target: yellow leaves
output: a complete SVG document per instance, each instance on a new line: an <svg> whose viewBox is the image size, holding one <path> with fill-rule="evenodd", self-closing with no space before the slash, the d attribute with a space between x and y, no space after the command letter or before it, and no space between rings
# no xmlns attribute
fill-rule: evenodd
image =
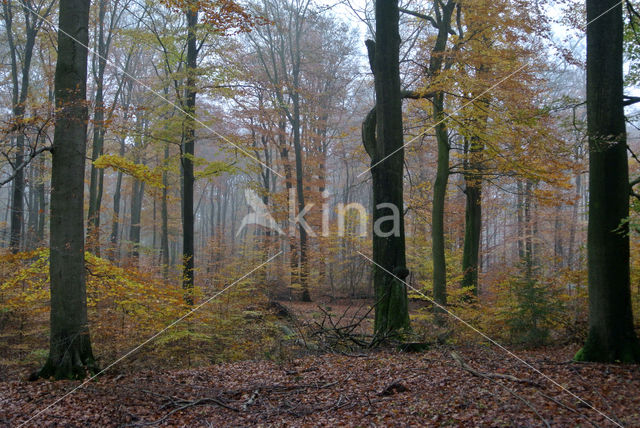
<svg viewBox="0 0 640 428"><path fill-rule="evenodd" d="M203 170L195 171L194 176L197 179L216 177L228 173L233 174L237 172L237 168L232 164L221 161L209 161L203 158L194 156L190 154L184 154L184 158L191 160L195 167L205 166Z"/></svg>
<svg viewBox="0 0 640 428"><path fill-rule="evenodd" d="M116 155L103 155L94 161L94 167L103 169L106 168L111 168L133 177L140 181L157 188L163 188L161 172L156 169L151 170L147 165L135 163L123 157Z"/></svg>

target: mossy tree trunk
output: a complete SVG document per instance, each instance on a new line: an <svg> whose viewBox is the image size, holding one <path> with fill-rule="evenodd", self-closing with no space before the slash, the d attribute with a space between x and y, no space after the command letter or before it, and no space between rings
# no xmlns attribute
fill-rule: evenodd
<svg viewBox="0 0 640 428"><path fill-rule="evenodd" d="M373 278L376 302L374 331L379 336L410 328L407 292L406 286L403 281L407 276L405 253L403 188L403 173L404 161L401 95L399 67L399 13L397 0L377 0L376 5L376 42L368 41L369 58L375 80L376 106L367 116L363 124L363 142L372 162L373 200L373 259L375 263ZM384 221L385 216L393 219Z"/></svg>
<svg viewBox="0 0 640 428"><path fill-rule="evenodd" d="M60 0L58 43L58 56L55 74L55 95L56 113L52 160L51 197L50 258L51 295L50 332L50 352L46 363L37 375L43 377L54 377L58 379L83 377L95 368L91 346L87 316L84 252L84 174L86 150L87 114L86 94L89 0Z"/></svg>
<svg viewBox="0 0 640 428"><path fill-rule="evenodd" d="M447 302L446 283L446 263L444 225L444 213L449 171L450 148L445 112L445 94L441 91L437 91L432 98L433 114L438 153L436 177L433 189L432 214L432 247L433 269L433 291L434 299L440 306L445 306ZM453 13L457 5L456 0L449 0L445 2L433 2L436 14L436 27L438 31L429 62L428 74L433 80L452 65L449 61L445 61L445 55L443 55L447 48L447 43L451 30L451 22ZM436 313L441 312L436 306Z"/></svg>
<svg viewBox="0 0 640 428"><path fill-rule="evenodd" d="M626 136L623 106L623 28L622 5L615 0L587 0L587 109L589 148L589 213L587 249L588 255L589 309L589 333L585 345L575 356L575 360L609 362L640 362L640 345L634 331L630 294L629 242L628 225L620 226L629 214L629 190Z"/></svg>
<svg viewBox="0 0 640 428"><path fill-rule="evenodd" d="M436 122L435 130L438 150L436 178L433 188L432 217L432 246L433 268L433 294L435 302L443 306L447 304L446 281L446 262L445 247L444 224L444 214L446 195L449 173L449 158L450 151L447 128L443 121L445 117L444 112L444 93L439 93L434 96L433 104L434 112L434 119Z"/></svg>

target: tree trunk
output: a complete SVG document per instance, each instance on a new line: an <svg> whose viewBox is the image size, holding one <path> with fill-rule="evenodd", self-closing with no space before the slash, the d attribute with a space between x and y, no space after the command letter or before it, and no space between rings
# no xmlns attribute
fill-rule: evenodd
<svg viewBox="0 0 640 428"><path fill-rule="evenodd" d="M130 253L131 262L136 267L138 267L139 259L139 253L141 230L141 215L145 183L134 179L131 200L131 222L129 230L129 240L132 246Z"/></svg>
<svg viewBox="0 0 640 428"><path fill-rule="evenodd" d="M123 175L122 171L118 171L113 199L113 210L112 225L110 239L110 246L111 248L109 257L112 262L119 260L119 227L121 214L120 210L121 192ZM125 149L125 145L126 137L122 136L120 139L120 148L119 155L124 157ZM127 115L125 113L125 121Z"/></svg>
<svg viewBox="0 0 640 428"><path fill-rule="evenodd" d="M162 178L163 186L162 192L161 211L162 226L161 227L161 263L163 267L163 277L165 281L168 279L169 259L169 243L168 212L168 173L166 169L169 156L169 146L166 142L164 150L164 166Z"/></svg>
<svg viewBox="0 0 640 428"><path fill-rule="evenodd" d="M447 298L446 293L446 264L444 226L444 212L449 170L449 145L447 128L445 123L444 102L444 92L438 92L432 97L433 111L433 117L436 124L435 129L438 150L436 178L434 183L432 207L432 247L433 269L433 292L435 302L443 306L446 305ZM429 75L433 78L442 72L445 52L451 24L451 18L457 2L448 0L446 4L439 2L435 3L438 27L438 32L429 62ZM440 312L436 306L436 313Z"/></svg>
<svg viewBox="0 0 640 428"><path fill-rule="evenodd" d="M38 200L38 220L36 236L39 245L43 245L46 225L46 199L45 188L46 166L46 158L41 155L39 163L39 181L36 189Z"/></svg>
<svg viewBox="0 0 640 428"><path fill-rule="evenodd" d="M183 235L183 287L185 291L185 301L189 304L193 304L194 268L195 264L194 259L194 171L193 162L195 139L195 126L196 86L195 71L197 64L196 28L198 17L197 6L189 1L186 13L187 25L187 48L186 69L185 110L187 114L184 119L183 128L183 154L182 159L183 181L183 201L182 205Z"/></svg>
<svg viewBox="0 0 640 428"><path fill-rule="evenodd" d="M375 46L369 41L369 58L374 74L376 101L375 109L370 112L363 125L363 142L372 161L373 201L374 206L373 215L373 260L377 264L373 269L373 282L376 301L374 331L379 336L410 328L408 309L407 287L403 282L409 273L406 267L404 225L403 180L404 157L399 65L399 13L397 0L378 0L375 7L376 23L376 37ZM394 217L393 221L388 221L389 213Z"/></svg>
<svg viewBox="0 0 640 428"><path fill-rule="evenodd" d="M634 331L630 293L629 238L628 224L621 224L629 215L629 188L627 150L623 101L623 30L622 5L615 0L587 0L587 68L587 114L589 145L589 212L587 250L588 254L589 306L589 334L584 346L574 357L578 361L620 362L640 362L640 344Z"/></svg>
<svg viewBox="0 0 640 428"><path fill-rule="evenodd" d="M488 120L488 116L484 111L488 103L487 98L476 101L481 105L475 109L473 123L477 128L475 134L469 138L464 165L464 175L466 204L465 209L465 228L463 249L462 266L463 278L461 283L462 287L470 287L473 294L478 296L478 282L482 221L482 194L484 142L483 140ZM481 66L477 70L479 76L486 73L485 67ZM474 93L474 98L480 97Z"/></svg>
<svg viewBox="0 0 640 428"><path fill-rule="evenodd" d="M21 128L25 113L25 105L27 100L30 83L30 69L34 45L38 31L40 18L36 16L25 20L26 41L21 54L22 63L20 80L18 73L18 55L13 34L13 13L11 1L4 1L3 7L7 37L11 60L12 96L13 119L17 127ZM24 192L25 188L24 175L24 169L20 168L16 172L13 182L11 212L10 247L13 253L20 252L24 222ZM19 130L16 137L15 156L14 164L16 168L23 164L24 158L25 135L23 130ZM43 11L37 10L48 17L50 7ZM24 9L26 18L30 16L31 12Z"/></svg>
<svg viewBox="0 0 640 428"><path fill-rule="evenodd" d="M294 67L294 94L292 94L293 104L293 119L291 122L293 130L293 139L295 158L296 182L296 193L298 209L298 213L302 212L305 208L304 185L304 173L302 165L302 153L300 131L300 112L298 88L298 78L299 68ZM311 298L308 286L308 281L309 269L307 257L307 243L308 239L307 232L301 220L298 227L299 233L299 273L298 277L302 291L301 301L310 302Z"/></svg>
<svg viewBox="0 0 640 428"><path fill-rule="evenodd" d="M465 192L466 199L465 214L465 229L463 250L462 267L463 277L461 285L464 287L470 287L473 294L477 296L478 292L478 281L481 227L482 223L482 207L481 203L482 185L481 177L476 173L479 169L479 165L475 165L471 159L468 173L465 174L465 181L466 185ZM480 143L472 142L471 149L471 157L473 160L474 144Z"/></svg>
<svg viewBox="0 0 640 428"><path fill-rule="evenodd" d="M55 84L56 116L52 156L50 262L51 293L50 334L50 350L47 362L37 375L46 378L52 376L58 379L84 377L87 372L95 369L89 333L87 315L84 252L84 220L83 205L87 123L88 117L86 103L87 57L89 0L60 0L58 43L58 56L55 73ZM65 34L74 35L73 40Z"/></svg>
<svg viewBox="0 0 640 428"><path fill-rule="evenodd" d="M99 6L98 23L98 48L97 57L98 69L95 75L96 90L93 125L93 143L91 159L92 160L89 190L89 202L87 235L88 237L88 250L99 256L100 254L100 212L102 197L102 184L104 177L104 169L98 169L92 164L96 159L103 154L103 149L105 129L104 122L104 112L105 108L104 104L103 91L104 75L106 63L106 57L108 54L108 45L105 41L104 34L104 22L106 11L106 0L100 0Z"/></svg>
<svg viewBox="0 0 640 428"><path fill-rule="evenodd" d="M433 101L434 111L434 120L438 123L435 128L438 149L436 178L433 188L432 223L432 246L433 268L433 293L435 302L443 306L447 304L446 283L446 264L445 247L444 224L444 212L448 179L449 175L449 148L448 133L445 124L441 122L444 118L444 94L440 93L435 96Z"/></svg>
<svg viewBox="0 0 640 428"><path fill-rule="evenodd" d="M571 222L568 246L567 261L567 265L571 271L572 270L576 269L574 261L575 257L574 254L576 229L578 228L578 224L580 220L579 215L579 210L582 191L582 174L578 172L575 178L575 200L572 209Z"/></svg>

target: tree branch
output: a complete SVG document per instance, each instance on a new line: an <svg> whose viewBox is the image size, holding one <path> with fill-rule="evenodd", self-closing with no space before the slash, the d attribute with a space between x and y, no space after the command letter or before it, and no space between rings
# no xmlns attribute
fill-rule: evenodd
<svg viewBox="0 0 640 428"><path fill-rule="evenodd" d="M14 168L13 173L9 177L2 181L0 181L0 187L1 187L12 181L16 177L18 173L26 167L36 156L46 151L52 151L52 146L46 146L36 150L32 150L27 157L23 162L23 163Z"/></svg>
<svg viewBox="0 0 640 428"><path fill-rule="evenodd" d="M429 22L436 28L438 28L438 25L434 18L430 16L417 12L408 10L403 8L399 8L399 11L408 15L409 15L425 20Z"/></svg>
<svg viewBox="0 0 640 428"><path fill-rule="evenodd" d="M633 96L623 95L623 106L627 106L632 105L636 103L640 102L640 97Z"/></svg>

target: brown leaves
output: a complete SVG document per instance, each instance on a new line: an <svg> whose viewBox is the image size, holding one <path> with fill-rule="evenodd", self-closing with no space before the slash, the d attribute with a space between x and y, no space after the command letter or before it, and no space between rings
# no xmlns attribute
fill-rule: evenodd
<svg viewBox="0 0 640 428"><path fill-rule="evenodd" d="M614 426L611 422L588 408L579 408L575 399L534 373L498 352L478 347L459 349L458 354L480 371L534 379L539 387L499 377L490 381L461 370L445 350L434 350L422 354L374 353L363 359L337 355L308 356L285 365L262 361L248 361L205 368L165 372L150 371L124 376L105 376L71 395L30 424L34 426L59 425L144 426L203 426L285 425L290 426L429 426L541 426L541 421L532 408L553 426ZM638 426L640 405L640 371L637 366L564 363L574 349L558 348L521 353L533 365L609 416L627 426ZM0 424L18 425L75 386L75 382L13 382L0 384ZM510 390L526 400L530 407L513 395Z"/></svg>

